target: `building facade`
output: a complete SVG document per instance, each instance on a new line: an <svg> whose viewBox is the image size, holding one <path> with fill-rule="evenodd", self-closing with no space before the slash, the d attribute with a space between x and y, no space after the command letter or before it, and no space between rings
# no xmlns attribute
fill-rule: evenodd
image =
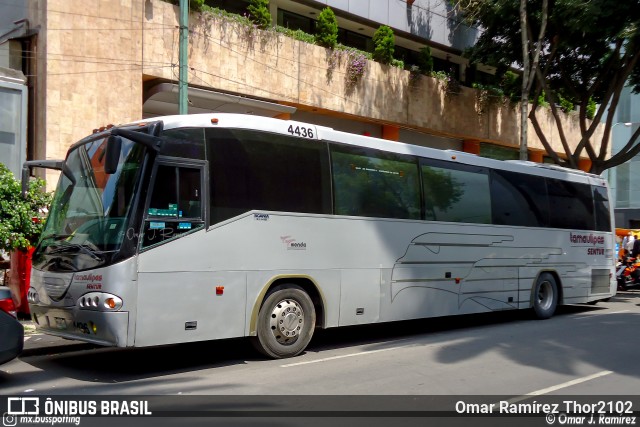
<svg viewBox="0 0 640 427"><path fill-rule="evenodd" d="M617 227L640 229L640 156L636 156L629 161L610 170L608 177L615 203L615 219ZM631 87L625 87L621 94L612 129L612 152L616 153L629 142L630 138L640 125L640 94L633 94Z"/></svg>
<svg viewBox="0 0 640 427"><path fill-rule="evenodd" d="M297 40L275 31L261 31L236 19L210 13L191 13L189 20L189 113L210 112L236 112L309 122L345 131L438 148L447 148L500 158L517 158L519 131L518 106L486 99L478 90L431 77L414 78L409 71L367 60L354 82L353 56ZM0 17L0 46L10 42L21 49L19 65L27 78L29 93L28 125L25 151L27 159L63 159L68 147L100 126L130 122L142 118L178 112L179 7L161 0L5 0L11 13ZM445 69L459 82L490 75L491 69L469 69L460 52L476 40L478 30L464 26L448 2L437 0L300 0L271 0L270 6L273 23L300 28L313 25L314 18L327 5L336 13L342 38L365 50L379 24L391 25L396 35L397 52L407 63L420 48L430 44L437 69ZM567 114L563 124L571 146L576 146L580 137L577 116ZM550 112L542 123L554 149L563 151L554 120ZM528 132L529 158L534 161L543 161L544 150L534 131ZM243 2L217 0L222 6L241 7ZM55 185L55 172L47 179L49 187Z"/></svg>

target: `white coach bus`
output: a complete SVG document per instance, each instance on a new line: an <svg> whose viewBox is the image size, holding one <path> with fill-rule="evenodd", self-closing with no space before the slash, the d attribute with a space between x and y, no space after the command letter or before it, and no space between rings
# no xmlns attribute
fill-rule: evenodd
<svg viewBox="0 0 640 427"><path fill-rule="evenodd" d="M600 177L578 171L527 162L497 161L459 152L438 150L335 131L329 128L284 120L229 114L208 114L160 117L138 123L100 130L70 147L65 161L26 162L25 171L34 166L61 168L62 172L45 229L34 254L29 299L33 319L41 332L108 346L135 347L249 336L264 354L276 358L295 356L307 347L314 329L514 309L530 309L540 318L551 317L559 304L592 303L615 295L614 240L607 183Z"/></svg>

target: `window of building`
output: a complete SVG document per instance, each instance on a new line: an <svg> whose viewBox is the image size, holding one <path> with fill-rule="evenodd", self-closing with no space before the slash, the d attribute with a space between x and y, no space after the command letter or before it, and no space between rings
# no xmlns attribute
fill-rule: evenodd
<svg viewBox="0 0 640 427"><path fill-rule="evenodd" d="M485 169L463 165L450 164L443 162L423 160L421 167L422 171L423 186L426 220L477 223L491 223L492 218L489 179L488 173Z"/></svg>
<svg viewBox="0 0 640 427"><path fill-rule="evenodd" d="M291 12L280 9L278 9L277 24L283 27L288 28L292 30L300 30L305 32L309 34L315 34L315 20L309 17L301 15Z"/></svg>
<svg viewBox="0 0 640 427"><path fill-rule="evenodd" d="M322 142L257 131L219 128L221 129L206 129L206 140L211 182L211 207L210 216L212 225L251 210L259 210L310 213L331 213L331 195L328 160L326 144Z"/></svg>
<svg viewBox="0 0 640 427"><path fill-rule="evenodd" d="M250 3L250 0L205 0L205 4L214 8L218 8L226 11L230 13L234 13L240 15L244 15L249 13L247 9Z"/></svg>
<svg viewBox="0 0 640 427"><path fill-rule="evenodd" d="M519 150L515 148L512 148L495 145L494 144L480 143L480 151L479 155L483 157L495 159L500 160L519 160Z"/></svg>
<svg viewBox="0 0 640 427"><path fill-rule="evenodd" d="M418 167L416 159L410 156L399 155L361 148L331 145L332 172L333 176L335 214L345 215L387 218L420 219L421 215Z"/></svg>

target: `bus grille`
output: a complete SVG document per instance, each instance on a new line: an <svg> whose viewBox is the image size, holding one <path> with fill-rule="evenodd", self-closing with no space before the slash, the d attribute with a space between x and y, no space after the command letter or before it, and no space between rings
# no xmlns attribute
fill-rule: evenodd
<svg viewBox="0 0 640 427"><path fill-rule="evenodd" d="M52 277L46 278L45 276L44 281L44 286L47 294L52 300L57 301L61 299L65 292L67 288L67 284L63 279L59 278L50 278Z"/></svg>

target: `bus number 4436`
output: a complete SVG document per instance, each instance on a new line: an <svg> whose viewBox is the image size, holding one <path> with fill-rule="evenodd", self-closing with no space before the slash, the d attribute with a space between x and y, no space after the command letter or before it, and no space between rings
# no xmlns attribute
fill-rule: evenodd
<svg viewBox="0 0 640 427"><path fill-rule="evenodd" d="M288 132L293 135L295 135L308 138L314 138L314 136L313 129L299 126L293 127L295 126L291 125L288 128Z"/></svg>

